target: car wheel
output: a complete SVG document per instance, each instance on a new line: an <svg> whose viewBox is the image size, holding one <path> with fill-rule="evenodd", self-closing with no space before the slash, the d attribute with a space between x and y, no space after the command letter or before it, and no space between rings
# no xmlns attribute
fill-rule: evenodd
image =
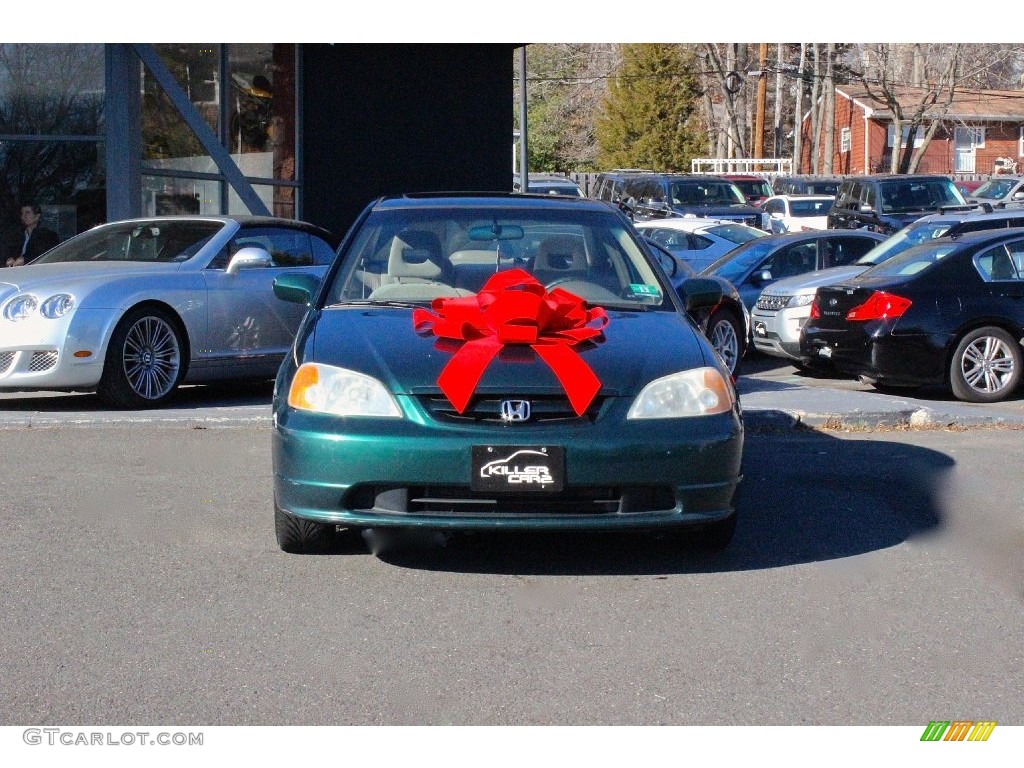
<svg viewBox="0 0 1024 768"><path fill-rule="evenodd" d="M1020 381L1022 361L1021 345L1008 332L996 327L983 327L970 332L963 337L954 352L950 368L950 382L953 393L958 399L971 402L991 403L1002 400L1012 393Z"/></svg>
<svg viewBox="0 0 1024 768"><path fill-rule="evenodd" d="M182 339L176 323L169 313L156 307L142 307L130 311L122 318L112 335L106 355L102 377L97 392L102 400L116 407L130 409L157 407L167 401L178 385L184 372Z"/></svg>
<svg viewBox="0 0 1024 768"><path fill-rule="evenodd" d="M730 373L735 374L737 370L744 351L744 337L742 323L735 313L728 309L719 308L708 318L706 335L714 348L724 361Z"/></svg>
<svg viewBox="0 0 1024 768"><path fill-rule="evenodd" d="M334 539L334 525L318 523L293 516L285 512L275 503L274 508L276 538L280 548L286 552L296 554L313 554L325 552L331 547Z"/></svg>

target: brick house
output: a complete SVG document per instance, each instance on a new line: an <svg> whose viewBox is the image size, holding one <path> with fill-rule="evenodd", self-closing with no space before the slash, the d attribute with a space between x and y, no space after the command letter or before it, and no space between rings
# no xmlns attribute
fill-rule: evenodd
<svg viewBox="0 0 1024 768"><path fill-rule="evenodd" d="M988 175L995 172L998 158L1011 158L1024 172L1024 91L1015 90L963 91L956 92L943 123L935 133L917 170L921 173L935 173L961 176ZM888 173L893 142L892 112L885 102L873 99L862 86L846 85L836 87L833 174L861 174ZM802 149L798 172L807 173L814 171L811 161L813 148L810 111L802 120ZM904 88L898 94L906 116L921 102L922 89ZM926 122L919 130L916 142L927 127ZM824 172L823 160L819 165L819 171Z"/></svg>

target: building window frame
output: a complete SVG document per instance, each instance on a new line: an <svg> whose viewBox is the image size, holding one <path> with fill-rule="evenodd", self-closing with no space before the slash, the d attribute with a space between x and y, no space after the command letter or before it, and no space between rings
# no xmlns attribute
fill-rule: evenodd
<svg viewBox="0 0 1024 768"><path fill-rule="evenodd" d="M840 134L840 152L844 154L851 152L852 140L852 131L850 127L842 127Z"/></svg>

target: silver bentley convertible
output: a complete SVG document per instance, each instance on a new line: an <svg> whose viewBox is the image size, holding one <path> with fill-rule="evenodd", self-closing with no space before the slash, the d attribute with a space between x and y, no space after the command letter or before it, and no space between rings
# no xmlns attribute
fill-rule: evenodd
<svg viewBox="0 0 1024 768"><path fill-rule="evenodd" d="M337 240L326 230L298 221L266 217L176 216L122 221L101 225L67 240L25 266L0 269L0 391L64 390L95 391L104 402L117 408L147 408L164 404L180 383L273 378L294 337L306 307L277 300L273 292L273 279L288 271L322 276L333 258Z"/></svg>

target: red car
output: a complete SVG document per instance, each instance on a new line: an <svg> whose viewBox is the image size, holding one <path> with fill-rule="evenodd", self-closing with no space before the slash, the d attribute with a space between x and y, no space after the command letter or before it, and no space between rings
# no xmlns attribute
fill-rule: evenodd
<svg viewBox="0 0 1024 768"><path fill-rule="evenodd" d="M726 174L725 178L734 183L740 190L748 202L752 205L758 206L769 197L773 195L771 185L765 177L754 175Z"/></svg>

